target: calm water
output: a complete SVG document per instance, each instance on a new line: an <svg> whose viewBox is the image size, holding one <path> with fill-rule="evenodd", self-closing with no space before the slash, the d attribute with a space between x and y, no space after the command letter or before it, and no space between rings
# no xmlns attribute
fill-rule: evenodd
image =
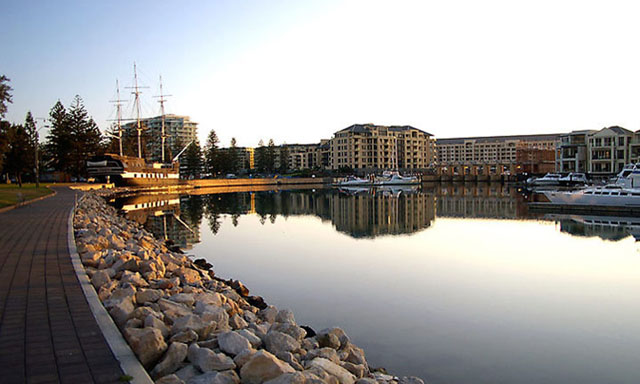
<svg viewBox="0 0 640 384"><path fill-rule="evenodd" d="M570 216L527 212L525 198L512 189L498 185L437 185L417 191L358 191L316 190L244 193L195 196L138 197L116 202L160 237L167 236L188 249L187 253L208 259L219 276L236 278L277 307L294 309L298 322L319 329L336 325L345 329L354 342L364 348L371 366L382 366L399 375L410 374L421 376L430 383L640 383L640 248L632 234L640 231L640 220L628 218ZM140 209L144 205L161 205L161 209Z"/></svg>

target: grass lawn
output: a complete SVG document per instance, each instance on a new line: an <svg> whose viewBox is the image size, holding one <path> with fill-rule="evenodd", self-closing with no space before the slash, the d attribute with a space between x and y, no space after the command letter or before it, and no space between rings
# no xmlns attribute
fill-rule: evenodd
<svg viewBox="0 0 640 384"><path fill-rule="evenodd" d="M25 183L21 189L17 184L0 184L0 208L12 205L24 201L30 200L35 198L53 193L53 191L45 186L45 184L41 183L40 188L36 189L35 184L27 184Z"/></svg>

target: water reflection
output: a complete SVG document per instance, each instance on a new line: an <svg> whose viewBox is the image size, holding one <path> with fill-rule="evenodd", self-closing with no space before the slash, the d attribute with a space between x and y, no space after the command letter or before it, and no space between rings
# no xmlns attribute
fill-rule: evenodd
<svg viewBox="0 0 640 384"><path fill-rule="evenodd" d="M189 249L200 240L200 223L205 219L211 232L217 235L224 216L230 215L232 226L238 226L242 215L257 214L261 224L273 224L281 217L312 215L331 223L336 230L355 238L374 238L387 235L403 235L415 233L429 228L437 217L482 218L513 220L539 220L556 222L562 232L577 236L598 237L616 242L630 236L640 239L640 219L624 217L573 215L538 212L529 212L526 203L536 197L522 193L516 187L500 184L486 184L438 183L421 187L351 188L307 190L275 190L255 192L250 191L201 195L144 195L121 197L114 201L114 205L126 212L127 216L142 224L158 238L171 239L182 248Z"/></svg>

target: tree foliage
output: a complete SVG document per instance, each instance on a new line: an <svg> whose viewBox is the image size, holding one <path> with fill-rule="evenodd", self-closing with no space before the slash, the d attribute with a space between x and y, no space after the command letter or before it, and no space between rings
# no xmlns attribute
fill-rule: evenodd
<svg viewBox="0 0 640 384"><path fill-rule="evenodd" d="M101 142L102 138L96 123L88 114L80 96L76 96L68 112L59 100L50 111L50 119L51 129L47 138L46 148L52 160L51 166L56 170L65 172L77 177L86 175L86 160L93 155L101 153L103 149Z"/></svg>
<svg viewBox="0 0 640 384"><path fill-rule="evenodd" d="M7 104L12 103L12 95L11 93L12 89L7 83L11 80L4 75L0 75L0 118L4 118L8 108Z"/></svg>
<svg viewBox="0 0 640 384"><path fill-rule="evenodd" d="M284 144L280 147L279 164L280 162L279 172L282 173L287 173L289 168L289 164L288 160L289 156L289 152L288 148L286 144Z"/></svg>
<svg viewBox="0 0 640 384"><path fill-rule="evenodd" d="M183 161L181 163L181 171L184 170L183 176L187 178L200 178L202 170L203 162L202 150L198 141L193 141L189 146L186 151L184 155Z"/></svg>
<svg viewBox="0 0 640 384"><path fill-rule="evenodd" d="M218 144L219 146L219 140L214 130L211 130L208 136L205 146L204 154L205 158L205 165L206 171L212 175L216 175L220 172L219 161L218 157L219 151Z"/></svg>

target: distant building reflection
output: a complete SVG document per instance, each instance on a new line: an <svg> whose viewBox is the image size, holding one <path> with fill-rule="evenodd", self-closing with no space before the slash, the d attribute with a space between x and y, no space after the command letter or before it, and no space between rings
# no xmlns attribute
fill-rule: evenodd
<svg viewBox="0 0 640 384"><path fill-rule="evenodd" d="M527 219L557 221L561 231L580 236L596 236L610 240L618 240L632 235L640 239L640 220L596 216L582 217L529 212L526 203L532 196L521 195L516 187L500 184L438 183L421 187L375 189L357 188L306 190L278 190L254 192L238 192L203 195L143 195L118 199L114 204L126 212L128 217L142 224L158 238L172 240L183 249L189 249L200 240L200 226L204 218L210 230L215 235L220 230L222 222L230 217L231 225L239 226L243 215L256 214L263 225L277 222L278 217L312 215L332 224L336 230L355 238L375 238L380 236L410 234L429 228L437 217L482 218L516 220Z"/></svg>
<svg viewBox="0 0 640 384"><path fill-rule="evenodd" d="M202 213L198 214L198 210L202 211L202 204L187 196L169 195L140 195L120 198L114 201L114 205L125 213L126 217L141 224L157 238L166 240L170 239L182 249L190 249L195 244L200 242L200 224L202 217ZM181 217L181 212L185 213Z"/></svg>
<svg viewBox="0 0 640 384"><path fill-rule="evenodd" d="M472 183L442 183L433 186L437 195L436 213L438 217L492 218L505 219L516 219L530 217L524 197L520 195L515 187L497 183Z"/></svg>

